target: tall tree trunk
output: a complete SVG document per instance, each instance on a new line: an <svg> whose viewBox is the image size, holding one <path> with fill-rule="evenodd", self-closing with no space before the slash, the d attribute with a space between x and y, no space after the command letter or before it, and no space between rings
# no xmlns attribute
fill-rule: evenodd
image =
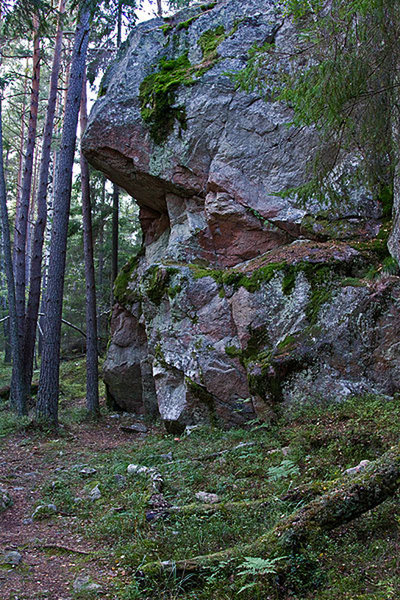
<svg viewBox="0 0 400 600"><path fill-rule="evenodd" d="M0 302L2 317L4 317L9 314L7 300L7 282L5 276L6 268L5 270L4 253L4 249L3 236L1 239L0 271ZM9 319L5 319L3 322L4 348L4 364L11 364L11 353L10 336Z"/></svg>
<svg viewBox="0 0 400 600"><path fill-rule="evenodd" d="M21 348L19 343L16 304L15 286L12 259L10 233L7 207L6 190L3 160L3 148L1 98L0 99L0 207L3 245L6 277L7 281L8 301L10 320L10 333L13 361L13 370L15 373L15 385L10 399L12 408L22 415L26 413L25 390L23 376L23 366Z"/></svg>
<svg viewBox="0 0 400 600"><path fill-rule="evenodd" d="M45 311L46 315L41 368L37 406L37 416L57 427L58 419L59 371L62 308L67 239L73 167L78 116L80 106L90 27L91 16L89 2L85 1L81 4L74 41L70 75L57 175L54 212L50 250L50 255L47 286L45 298Z"/></svg>
<svg viewBox="0 0 400 600"><path fill-rule="evenodd" d="M112 244L111 277L112 286L118 274L118 258L119 250L118 246L119 230L118 222L119 218L119 190L118 186L114 184L113 187L113 193L112 216Z"/></svg>
<svg viewBox="0 0 400 600"><path fill-rule="evenodd" d="M25 258L25 281L27 286L30 277L30 273L32 253L32 239L35 215L35 201L37 185L38 167L38 161L39 149L37 144L34 155L34 163L33 174L29 206L27 228Z"/></svg>
<svg viewBox="0 0 400 600"><path fill-rule="evenodd" d="M98 274L97 297L98 319L98 332L101 341L103 336L102 325L102 320L101 316L104 305L103 289L104 285L104 217L103 219L105 203L105 191L106 179L103 174L102 180L101 197L101 201L99 213L98 251ZM108 305L108 298L105 304Z"/></svg>
<svg viewBox="0 0 400 600"><path fill-rule="evenodd" d="M26 116L26 96L28 80L28 59L27 59L24 82L23 95L23 99L21 121L20 137L19 148L18 169L17 178L16 201L16 213L18 213L20 202L21 197L22 181L22 177L24 157L25 126Z"/></svg>
<svg viewBox="0 0 400 600"><path fill-rule="evenodd" d="M21 197L16 218L14 245L15 262L14 266L15 278L16 306L18 327L19 345L21 352L24 344L25 320L25 294L26 286L25 273L26 255L25 253L32 178L34 152L36 137L39 92L40 70L40 39L38 33L38 21L35 17L34 32L33 71L30 104L30 112L28 130L28 137L26 147L24 168ZM12 387L19 385L16 381L17 372L13 368L12 383Z"/></svg>
<svg viewBox="0 0 400 600"><path fill-rule="evenodd" d="M157 0L157 13L159 17L162 17L163 13L162 6L162 0Z"/></svg>
<svg viewBox="0 0 400 600"><path fill-rule="evenodd" d="M83 230L85 265L86 295L86 406L89 414L96 417L99 413L98 368L97 325L95 275L94 265L92 223L90 189L89 167L86 159L81 152L80 157L82 196ZM87 128L87 105L86 82L86 72L83 83L80 113L80 122L81 136Z"/></svg>
<svg viewBox="0 0 400 600"><path fill-rule="evenodd" d="M63 15L65 11L65 0L60 0L58 24L56 34L46 119L43 132L43 138L37 198L37 217L33 234L29 294L25 325L24 348L24 356L26 368L26 386L29 391L32 378L34 353L40 298L42 270L43 247L47 216L47 193L51 155L51 146L57 100L58 81L61 59L63 29L62 25Z"/></svg>
<svg viewBox="0 0 400 600"><path fill-rule="evenodd" d="M118 259L119 249L118 245L119 231L119 189L117 185L113 183L113 194L112 217L112 239L111 262L111 307L114 302L113 289L113 285L118 273ZM118 5L117 26L117 48L119 48L121 44L122 28L122 2L120 0Z"/></svg>

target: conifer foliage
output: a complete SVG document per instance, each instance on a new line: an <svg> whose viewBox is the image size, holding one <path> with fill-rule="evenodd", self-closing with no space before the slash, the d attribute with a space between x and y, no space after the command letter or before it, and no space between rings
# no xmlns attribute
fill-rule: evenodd
<svg viewBox="0 0 400 600"><path fill-rule="evenodd" d="M391 184L396 155L397 140L393 140L393 110L396 110L399 84L398 71L400 52L398 41L400 33L400 4L395 0L285 0L281 5L284 19L294 19L298 32L298 40L289 57L290 67L281 71L280 83L267 81L268 64L287 58L274 43L254 48L247 69L237 75L238 83L247 89L256 87L288 104L294 110L293 123L296 127L313 126L319 130L321 146L312 163L315 186L308 190L313 193L325 183L346 153L353 152L359 159L359 176L380 191Z"/></svg>

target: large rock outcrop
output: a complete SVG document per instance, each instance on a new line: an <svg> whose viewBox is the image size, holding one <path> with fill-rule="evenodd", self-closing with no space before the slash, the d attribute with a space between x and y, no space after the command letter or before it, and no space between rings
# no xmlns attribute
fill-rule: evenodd
<svg viewBox="0 0 400 600"><path fill-rule="evenodd" d="M315 130L290 128L291 112L287 106L238 89L230 74L246 68L252 46L273 43L283 57L292 48L295 29L273 0L224 0L182 11L169 20L156 19L136 26L105 79L101 97L94 107L82 146L89 161L134 197L139 206L144 242L143 252L125 267L117 280L111 344L105 366L105 378L110 396L121 407L138 412L158 412L171 429L204 420L240 424L256 415L271 416L279 404L311 398L333 399L372 391L392 395L399 387L398 309L400 285L395 275L369 280L372 271L378 272L385 252L386 223L382 206L371 190L347 182L354 161L348 159L338 168L335 186L341 202L308 200L300 202L281 192L307 182L307 160L314 154L317 143ZM265 65L266 75L274 82L276 67Z"/></svg>

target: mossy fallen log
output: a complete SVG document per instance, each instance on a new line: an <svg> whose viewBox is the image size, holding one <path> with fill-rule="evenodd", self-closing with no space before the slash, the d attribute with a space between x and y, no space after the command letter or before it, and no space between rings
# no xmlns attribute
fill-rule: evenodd
<svg viewBox="0 0 400 600"><path fill-rule="evenodd" d="M251 509L257 509L265 507L271 504L271 500L261 499L247 500L232 502L220 502L213 504L198 504L194 503L181 506L170 506L166 512L185 516L202 514L203 515L214 514L217 512L223 512L227 513Z"/></svg>
<svg viewBox="0 0 400 600"><path fill-rule="evenodd" d="M265 558L284 557L277 568L280 574L290 567L290 556L300 552L303 547L312 543L315 538L355 519L392 497L400 486L400 445L396 445L381 457L367 466L361 473L354 477L345 476L339 481L334 489L330 488L328 492L314 499L284 519L274 528L250 543L237 545L222 551L175 562L171 561L162 561L149 563L142 568L143 574L155 576L167 571L197 573L227 562L230 569L245 556L255 556Z"/></svg>

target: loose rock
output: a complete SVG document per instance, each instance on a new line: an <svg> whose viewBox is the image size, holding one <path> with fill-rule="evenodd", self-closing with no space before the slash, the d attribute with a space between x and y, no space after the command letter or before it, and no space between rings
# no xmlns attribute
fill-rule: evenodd
<svg viewBox="0 0 400 600"><path fill-rule="evenodd" d="M163 479L161 473L155 469L151 467L141 466L133 464L129 464L127 468L127 473L131 475L134 474L144 474L148 475L151 481L152 487L155 492L161 492L163 485Z"/></svg>
<svg viewBox="0 0 400 600"><path fill-rule="evenodd" d="M79 593L80 592L99 592L101 589L101 585L91 582L89 576L80 576L75 579L73 584L73 588L75 592Z"/></svg>
<svg viewBox="0 0 400 600"><path fill-rule="evenodd" d="M92 501L96 501L100 499L102 495L99 486L99 484L96 485L96 486L92 488L88 495L89 499Z"/></svg>
<svg viewBox="0 0 400 600"><path fill-rule="evenodd" d="M148 429L144 424L140 423L133 423L135 424L127 425L122 425L120 426L120 430L128 433L147 433Z"/></svg>
<svg viewBox="0 0 400 600"><path fill-rule="evenodd" d="M80 472L83 476L88 477L95 474L98 471L94 468L90 467L85 467L81 469Z"/></svg>
<svg viewBox="0 0 400 600"><path fill-rule="evenodd" d="M203 492L201 491L195 494L196 498L200 501L207 504L212 504L220 502L220 499L218 495L213 493Z"/></svg>
<svg viewBox="0 0 400 600"><path fill-rule="evenodd" d="M37 507L33 513L31 518L34 520L38 520L50 517L56 514L57 512L57 506L54 504L50 503L45 505L45 504L37 506Z"/></svg>
<svg viewBox="0 0 400 600"><path fill-rule="evenodd" d="M0 487L0 513L2 512L8 508L12 505L12 499L8 492L3 488Z"/></svg>
<svg viewBox="0 0 400 600"><path fill-rule="evenodd" d="M363 471L369 465L371 461L367 460L363 460L356 466L348 469L343 472L347 475L355 475Z"/></svg>
<svg viewBox="0 0 400 600"><path fill-rule="evenodd" d="M3 560L3 564L8 564L14 566L18 566L22 561L22 555L17 551L9 551L4 553Z"/></svg>

